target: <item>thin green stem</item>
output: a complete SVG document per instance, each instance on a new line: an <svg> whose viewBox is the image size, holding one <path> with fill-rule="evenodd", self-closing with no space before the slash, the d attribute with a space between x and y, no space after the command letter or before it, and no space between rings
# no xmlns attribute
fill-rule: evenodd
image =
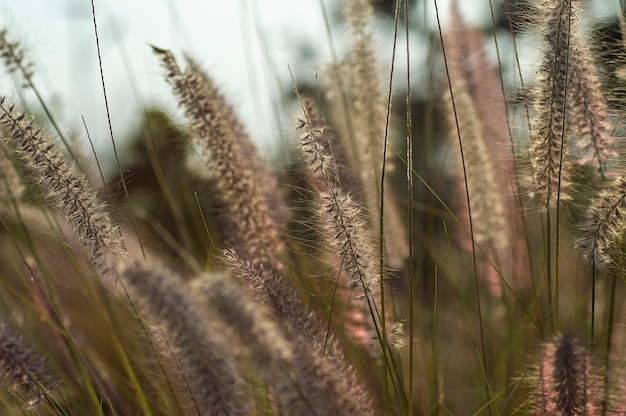
<svg viewBox="0 0 626 416"><path fill-rule="evenodd" d="M414 311L415 303L415 278L413 264L414 243L412 234L414 229L413 208L413 176L412 171L413 157L412 112L411 81L410 74L410 58L409 15L409 2L405 1L404 6L405 22L406 51L407 73L406 84L407 88L406 97L406 104L407 108L406 115L407 142L406 146L407 156L407 166L406 173L407 177L408 215L408 226L409 234L408 238L409 252L408 272L409 284L409 317L408 321L409 329L409 403L409 415L413 415L413 407L414 375L415 367L414 363L415 357L415 347L414 343L415 333Z"/></svg>
<svg viewBox="0 0 626 416"><path fill-rule="evenodd" d="M100 74L102 89L105 105L108 126L114 154L120 176L121 183L123 188L125 197L128 203L129 209L137 238L143 256L145 259L145 252L138 225L135 215L133 206L131 202L126 181L123 175L123 172L118 154L116 143L114 138L107 94L102 59L98 31L95 7L95 0L91 0L91 4L93 23L96 45Z"/></svg>
<svg viewBox="0 0 626 416"><path fill-rule="evenodd" d="M560 244L560 223L561 207L562 177L564 159L565 145L565 140L567 129L567 117L564 117L561 129L561 138L559 160L559 169L556 208L555 241L555 278L554 282L555 310L555 331L559 332L559 268L560 252L559 248ZM570 44L569 39L571 33L572 15L572 5L570 0L568 3L568 17L566 62L566 66L564 84L564 94L562 114L566 114L567 110L568 95L569 73Z"/></svg>
<svg viewBox="0 0 626 416"><path fill-rule="evenodd" d="M617 276L612 276L610 291L610 299L608 309L607 329L606 350L605 352L604 379L603 416L606 414L608 401L610 396L609 376L610 368L611 348L613 337L613 330L615 315L615 302L616 292ZM622 259L620 255L620 263L619 274L621 274L624 266ZM594 282L594 288L595 286L595 280Z"/></svg>
<svg viewBox="0 0 626 416"><path fill-rule="evenodd" d="M384 226L385 201L384 194L384 184L386 165L385 159L387 144L387 132L385 135L385 142L383 154L383 160L381 174L380 210L380 214L378 219L379 225L378 248L379 246L379 273L380 279L379 283L380 289L380 293L381 317L380 317L382 337L382 348L385 352L387 348L386 323L385 317L386 313L385 274L385 249ZM384 371L385 375L389 372L388 363L385 359L384 363L385 365ZM384 385L387 395L388 384L386 375L384 378Z"/></svg>
<svg viewBox="0 0 626 416"><path fill-rule="evenodd" d="M520 181L516 179L519 178L518 169L518 158L513 140L512 129L512 125L508 121L507 126L509 133L509 139L513 164L513 174L515 175L516 193L516 201L520 211L520 217L524 238L527 257L528 270L531 277L531 282L533 299L538 300L539 296L536 279L532 247L531 244L528 224L527 224L525 208L523 201ZM519 79L521 92L526 90L526 88L518 51L517 40L511 19L508 19L509 25L509 30L513 46L515 61L516 72ZM532 125L530 115L529 103L524 99L523 106L525 113L525 118L528 132L532 132ZM543 313L538 313L537 318L543 334ZM509 14L508 8L509 4L508 0L504 0L505 14ZM495 18L492 17L492 24L494 35L494 39L496 33ZM503 95L506 99L504 88L504 82L501 77L501 86ZM498 61L500 66L500 59L498 54ZM507 115L507 121L511 119ZM506 109L508 114L508 105ZM524 161L529 163L529 160Z"/></svg>
<svg viewBox="0 0 626 416"><path fill-rule="evenodd" d="M458 115L452 86L452 82L448 68L448 63L443 38L437 0L434 0L434 4L436 13L436 18L441 42L442 54L443 55L450 96L453 109L460 152L463 174L469 221L471 243L472 249L472 260L474 279L475 293L477 305L478 321L480 332L480 347L475 345L477 352L480 351L479 355L479 359L483 373L485 385L485 390L487 402L491 402L492 398L491 389L489 384L487 359L484 330L483 316L481 304L479 275L478 274L476 248L471 206L471 201L468 182L466 164L463 145L463 141L459 124ZM492 406L489 406L489 415L492 415Z"/></svg>
<svg viewBox="0 0 626 416"><path fill-rule="evenodd" d="M16 63L18 69L24 78L28 87L33 91L39 103L59 138L62 142L71 158L75 162L77 169L84 173L87 173L81 163L80 159L73 150L72 146L70 145L45 101L39 90L33 81L32 76L27 67L24 66L22 62L18 60Z"/></svg>
<svg viewBox="0 0 626 416"><path fill-rule="evenodd" d="M590 346L592 354L594 353L595 327L595 309L596 287L596 271L595 256L592 256L592 268L591 272L592 276L592 280L591 303L591 313L590 324L591 328L590 332L591 332Z"/></svg>
<svg viewBox="0 0 626 416"><path fill-rule="evenodd" d="M388 345L386 323L386 294L385 281L384 277L386 273L384 223L385 209L385 187L387 160L387 153L389 141L389 132L391 112L393 85L393 79L395 71L395 65L400 7L402 0L398 0L395 7L394 26L394 30L391 63L389 78L384 138L380 182L380 214L378 219L379 223L379 264L380 286L380 300L381 308L380 312L381 332L381 345L384 352L388 350ZM408 409L408 414L412 414L412 380L410 379L409 384L411 387L409 390ZM384 360L384 374L391 374L387 360ZM387 389L387 376L384 377L385 388Z"/></svg>

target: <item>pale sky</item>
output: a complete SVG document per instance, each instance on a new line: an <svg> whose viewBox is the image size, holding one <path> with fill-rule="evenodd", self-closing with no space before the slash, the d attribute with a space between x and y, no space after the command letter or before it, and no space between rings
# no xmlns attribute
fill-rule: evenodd
<svg viewBox="0 0 626 416"><path fill-rule="evenodd" d="M253 139L263 147L277 137L281 129L289 131L293 122L291 114L284 114L279 121L272 110L272 104L280 95L279 87L290 88L288 65L300 76L310 76L323 70L330 57L329 47L320 5L323 1L330 13L337 1L328 0L95 0L96 13L108 96L115 139L128 135L139 121L137 114L145 105L156 104L172 110L176 107L157 60L150 51L150 44L170 49L179 57L186 51L196 58L217 82L243 119ZM21 41L35 66L35 82L42 90L47 101L55 103L55 114L66 128L74 128L84 135L81 119L82 115L98 148L106 151L110 143L96 51L90 0L0 0L0 25L8 28L12 37ZM489 6L486 0L461 0L462 7L470 22L488 18ZM14 97L16 90L13 80L0 71L0 94ZM302 54L298 48L304 45L314 48L314 60L302 61ZM614 1L602 0L598 10L610 13L615 6ZM436 0L444 23L449 1ZM421 52L419 42L413 42L412 57L418 60ZM433 1L427 1L430 24L434 25ZM389 51L391 37L387 35L381 42L383 50ZM341 32L333 33L336 43L341 43ZM34 103L34 97L27 95L26 99Z"/></svg>
<svg viewBox="0 0 626 416"><path fill-rule="evenodd" d="M328 58L327 48L316 52L320 56L319 68L312 63L298 62L299 58L294 49L306 40L319 39L326 45L324 27L318 1L252 0L210 1L180 0L96 0L95 5L105 78L114 133L119 138L129 133L139 121L137 115L142 107L154 103L169 109L175 108L171 91L163 79L163 73L149 45L170 49L180 58L185 51L195 57L215 79L245 121L255 141L263 143L270 136L278 134L280 128L272 110L272 101L278 98L278 85L289 85L288 65L301 73L318 71ZM96 50L90 0L0 0L0 25L7 27L12 38L21 41L35 66L35 82L44 92L45 98L61 105L54 108L63 125L82 128L82 114L99 149L105 149L110 144ZM13 96L16 90L12 79L2 76L0 80L0 94ZM292 122L288 114L283 123ZM33 104L35 98L27 97Z"/></svg>

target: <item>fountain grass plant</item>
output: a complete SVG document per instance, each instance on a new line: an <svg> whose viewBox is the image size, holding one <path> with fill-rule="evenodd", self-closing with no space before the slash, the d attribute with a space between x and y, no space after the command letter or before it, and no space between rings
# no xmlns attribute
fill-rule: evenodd
<svg viewBox="0 0 626 416"><path fill-rule="evenodd" d="M597 415L625 413L624 239L626 194L619 65L605 56L624 56L624 43L593 38L589 23L592 14L583 0L534 0L507 17L509 32L500 29L490 1L492 39L466 21L456 0L445 11L434 1L435 29L429 43L428 71L421 73L411 66L416 22L429 26L410 2L396 2L392 46L383 57L375 45L374 8L367 0L345 0L343 14L349 41L347 56L328 65L321 89L308 96L294 79L295 116L289 175L276 171L259 153L228 100L196 58L153 45L154 56L188 124L176 127L163 113L146 113L139 148L146 166L132 165L137 178L95 176L100 156L87 157L69 145L36 85L37 71L8 29L0 30L0 57L37 99L45 116L36 118L11 97L0 97L0 262L0 405L3 414L70 415L407 415L488 414ZM529 62L516 50L519 37L532 38L538 62ZM524 66L534 67L537 77L524 80ZM404 72L395 67L400 53L408 62ZM511 52L500 47L504 37L511 40ZM426 86L414 94L417 76Z"/></svg>

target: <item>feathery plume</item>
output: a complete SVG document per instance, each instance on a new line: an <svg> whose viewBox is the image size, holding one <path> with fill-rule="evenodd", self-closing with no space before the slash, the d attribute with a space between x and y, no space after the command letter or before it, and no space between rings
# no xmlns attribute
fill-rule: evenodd
<svg viewBox="0 0 626 416"><path fill-rule="evenodd" d="M351 390L339 368L335 368L321 356L321 352L301 336L291 337L283 331L267 312L248 297L243 288L225 275L208 275L195 280L194 287L205 301L209 309L215 311L247 349L253 365L259 370L259 374L268 381L282 414L315 415L356 414L368 414L367 401L363 402L363 397Z"/></svg>
<svg viewBox="0 0 626 416"><path fill-rule="evenodd" d="M613 263L619 252L624 228L624 215L626 211L626 178L618 177L613 181L591 201L585 221L581 227L582 236L578 244L584 251L587 259L597 267L602 266L607 266Z"/></svg>
<svg viewBox="0 0 626 416"><path fill-rule="evenodd" d="M20 72L27 84L30 84L33 73L32 70L33 66L32 62L28 62L25 57L24 51L19 42L10 40L8 36L8 32L6 28L2 28L0 31L0 56L4 60L7 67L10 72Z"/></svg>
<svg viewBox="0 0 626 416"><path fill-rule="evenodd" d="M308 167L307 172L308 180L314 190L319 191L326 189L330 186L338 186L341 180L339 168L332 147L332 140L331 135L324 121L318 117L313 107L309 101L305 100L303 103L305 113L303 117L298 118L297 130L304 130L303 134L301 134L298 146L302 160Z"/></svg>
<svg viewBox="0 0 626 416"><path fill-rule="evenodd" d="M485 119L485 111L480 112L475 99L475 91L481 91L482 85L473 85L475 75L472 67L468 69L468 54L482 54L482 46L477 41L473 44L479 50L469 50L469 39L477 35L467 26L460 13L457 2L453 2L451 14L452 20L444 38L446 49L448 71L457 111L453 111L450 95L446 94L448 105L447 115L452 137L461 136L465 161L465 178L459 168L460 184L466 179L469 190L475 241L485 248L497 254L496 264L501 266L508 256L509 240L504 198L506 194L503 189L506 185L499 180L491 150L494 144L487 142L488 139L501 140L506 137L485 137L490 131L484 127L493 121ZM491 284L492 292L498 292L500 281ZM479 68L483 71L488 68Z"/></svg>
<svg viewBox="0 0 626 416"><path fill-rule="evenodd" d="M531 158L538 201L543 205L556 206L558 199L563 200L569 199L568 191L571 165L567 143L567 139L570 128L567 117L567 110L571 80L570 49L571 30L575 12L571 1L551 1L545 3L542 8L541 18L543 34L546 44L538 82L539 86L535 94L535 117L533 129L531 133Z"/></svg>
<svg viewBox="0 0 626 416"><path fill-rule="evenodd" d="M281 321L289 322L292 328L307 339L307 342L316 344L322 350L324 342L324 335L320 333L320 327L319 320L314 313L301 299L296 290L291 288L277 270L268 269L269 265L263 265L263 269L259 268L232 247L222 250L222 260L232 274L249 285L257 299L271 307Z"/></svg>
<svg viewBox="0 0 626 416"><path fill-rule="evenodd" d="M202 415L247 415L249 404L245 394L245 389L236 371L231 352L236 347L225 339L223 329L213 320L209 319L202 314L202 308L186 290L182 281L174 275L156 266L150 267L135 262L119 271L120 280L131 290L132 296L140 300L142 305L157 319L165 334L176 358L180 363L198 410Z"/></svg>
<svg viewBox="0 0 626 416"><path fill-rule="evenodd" d="M323 233L334 252L339 254L345 269L353 281L354 287L363 292L362 295L369 296L377 290L376 284L379 280L375 251L373 247L371 235L362 219L361 209L355 201L342 190L335 160L329 145L330 141L325 127L313 127L309 120L309 113L305 113L298 121L298 129L303 130L300 140L299 147L304 160L308 163L308 171L311 176L320 178L316 192L317 215L320 219L320 225L323 229Z"/></svg>
<svg viewBox="0 0 626 416"><path fill-rule="evenodd" d="M0 377L5 386L13 393L17 395L31 406L39 403L50 390L58 383L46 368L45 358L39 355L5 322L0 322Z"/></svg>
<svg viewBox="0 0 626 416"><path fill-rule="evenodd" d="M224 231L236 246L244 248L251 258L260 263L269 262L277 268L280 263L277 255L282 249L279 224L270 212L268 201L280 193L275 191L271 192L259 184L264 180L255 176L264 170L255 171L261 164L260 159L250 156L254 153L252 144L241 136L243 128L233 121L235 117L231 108L224 105L225 100L214 84L193 60L188 60L187 69L182 73L171 52L153 47L167 72L166 76L187 116L197 144L201 149L204 157L215 172L220 193L220 197L226 207L220 218L224 226ZM252 163L248 158L258 161Z"/></svg>
<svg viewBox="0 0 626 416"><path fill-rule="evenodd" d="M350 53L345 66L338 66L330 70L329 94L338 113L343 113L345 121L345 135L341 137L341 144L347 155L352 174L357 177L360 183L359 191L370 214L369 222L373 225L374 232L379 233L379 225L381 193L381 181L383 162L388 174L393 170L391 150L386 153L387 160L383 161L385 134L389 134L387 126L387 96L382 83L380 63L375 50L375 43L370 26L373 19L373 8L370 0L347 0L345 4L343 14L350 41ZM385 186L384 231L386 258L393 268L399 268L408 256L407 234L402 224L400 212L394 202L393 192L394 186L391 182L391 175L387 174ZM339 99L345 95L344 101Z"/></svg>
<svg viewBox="0 0 626 416"><path fill-rule="evenodd" d="M532 159L537 190L546 203L555 206L558 191L562 200L570 199L568 191L572 164L594 165L601 176L606 174L608 164L616 155L613 145L615 141L613 134L614 127L610 117L607 101L599 80L597 68L591 55L590 49L579 27L579 5L573 0L543 2L538 8L547 45L541 70L543 75L539 79L540 86L536 94L535 111L536 109L535 126L532 133Z"/></svg>
<svg viewBox="0 0 626 416"><path fill-rule="evenodd" d="M68 163L49 137L42 130L38 128L33 120L24 114L17 114L12 105L7 104L5 98L0 98L0 124L7 129L6 143L15 153L17 160L24 165L41 189L47 191L46 199L57 209L63 213L82 243L88 248L90 257L99 276L108 283L112 283L114 279L112 260L123 253L122 243L116 233L116 228L107 213L104 205L97 200L96 193L89 184L85 176L77 171L72 164Z"/></svg>
<svg viewBox="0 0 626 416"><path fill-rule="evenodd" d="M613 149L615 138L613 134L614 126L610 118L608 104L599 79L597 66L584 38L579 33L573 32L570 41L572 52L570 56L571 76L570 86L571 90L568 100L569 101L570 121L575 127L572 133L572 141L579 149L581 157L576 159L578 163L590 165L594 164L601 175L607 172L607 163L617 156L617 152Z"/></svg>
<svg viewBox="0 0 626 416"><path fill-rule="evenodd" d="M328 137L329 133L324 126L313 126L318 118L305 107L303 116L298 119L299 127L302 131L299 148L304 160L308 162L307 168L313 189L314 206L321 236L326 246L335 258L339 271L338 292L340 296L345 298L346 304L351 313L345 316L352 318L355 325L352 329L365 325L371 333L364 336L363 331L351 331L356 337L370 352L374 352L371 348L372 341L387 335L381 333L382 326L380 311L382 306L379 290L382 277L379 270L379 264L373 243L373 238L363 219L362 209L356 201L342 189L341 181L337 172L337 165L330 144L332 140ZM352 323L347 322L343 324L350 328ZM357 302L359 307L353 309Z"/></svg>
<svg viewBox="0 0 626 416"><path fill-rule="evenodd" d="M279 275L277 271L257 269L251 262L246 261L234 249L230 248L223 251L223 261L233 274L241 280L248 282L256 297L260 298L262 302L271 306L277 319L284 323L283 330L289 338L297 339L299 345L308 347L300 347L297 351L303 358L297 361L309 362L315 356L319 355L324 357L328 364L324 364L315 358L316 365L323 366L329 365L335 369L334 373L341 374L341 378L354 397L361 397L360 401L364 407L369 409L370 401L367 393L357 380L356 375L344 358L342 350L339 346L327 346L327 341L333 336L321 330L320 320L315 312L307 307L295 290L290 288ZM269 278L265 277L268 273L277 275ZM371 336L366 344L371 344ZM363 409L362 414L368 414Z"/></svg>
<svg viewBox="0 0 626 416"><path fill-rule="evenodd" d="M542 358L538 370L538 384L534 399L535 410L540 414L550 416L601 415L602 392L598 378L594 371L589 353L579 340L568 336L561 335L544 346Z"/></svg>
<svg viewBox="0 0 626 416"><path fill-rule="evenodd" d="M368 176L362 178L364 184L379 182L382 159L382 147L386 121L386 102L380 77L379 63L374 50L374 40L368 28L373 16L373 8L369 0L350 0L345 2L344 16L349 32L351 53L348 67L350 84L349 91L352 98L354 107L352 115L356 117L354 125L354 140L358 148L351 149L351 157L359 158L360 169L359 174Z"/></svg>
<svg viewBox="0 0 626 416"><path fill-rule="evenodd" d="M326 192L321 192L318 197L318 214L322 231L327 238L332 251L340 257L344 268L353 281L353 288L363 293L356 298L371 297L378 289L378 284L380 280L375 253L365 225L361 218L361 211L357 203L340 189L332 189Z"/></svg>
<svg viewBox="0 0 626 416"><path fill-rule="evenodd" d="M214 107L221 110L218 114L224 118L224 126L230 129L230 135L234 141L239 143L243 158L251 167L254 174L256 191L260 197L264 198L269 206L268 215L279 224L290 216L290 211L286 204L279 186L278 179L266 162L261 156L257 148L250 139L245 128L237 116L233 107L220 92L198 63L191 56L186 56L188 71L194 73L200 81L199 83L207 87L206 93L212 97Z"/></svg>

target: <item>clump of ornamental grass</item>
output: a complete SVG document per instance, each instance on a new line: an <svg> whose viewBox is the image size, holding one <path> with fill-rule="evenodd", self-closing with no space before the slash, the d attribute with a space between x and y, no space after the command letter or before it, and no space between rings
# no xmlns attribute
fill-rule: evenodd
<svg viewBox="0 0 626 416"><path fill-rule="evenodd" d="M28 256L27 264L3 272L10 276L4 284L9 293L7 310L19 303L17 310L32 310L20 303L34 303L33 309L49 336L52 366L62 376L59 390L48 410L62 414L82 410L98 413L135 414L250 414L253 405L267 399L279 414L374 414L374 398L343 354L343 344L329 341L329 331L289 281L279 256L285 249L281 220L288 216L274 175L258 155L233 111L212 81L192 58L186 58L186 70L181 70L170 52L154 48L166 70L166 77L189 120L190 135L203 160L219 204L214 212L225 245L236 247L244 260L225 260L244 285L238 285L232 276L208 277L191 287L186 282L194 277L187 271L202 269L191 257L181 256L190 268L142 261L134 257L158 257L159 253L130 251L128 257L121 237L132 224L117 224L70 152L69 158L27 112L19 111L4 98L0 101L0 120L4 133L3 183L6 193L3 224L8 236L5 241L16 247L7 256ZM3 364L14 377L5 377L5 383L21 393L27 403L35 393L38 399L48 395L48 378L37 361L12 349L7 335L4 352L18 357L17 362L6 355ZM18 43L8 41L5 31L0 32L0 49L11 70L19 70L37 94ZM77 276L70 286L78 288L71 301L57 293L70 271L62 273L56 262L69 264ZM49 231L54 244L33 241L37 226ZM82 318L108 331L110 339L103 340L82 322ZM36 221L24 222L32 201L38 210ZM354 255L350 271L363 265ZM26 189L10 186L16 178ZM37 326L27 320L20 323L28 328ZM91 279L91 268L102 281ZM83 262L83 250L91 264ZM249 388L264 383L265 389Z"/></svg>
<svg viewBox="0 0 626 416"><path fill-rule="evenodd" d="M190 276L168 271L166 267L127 259L118 228L86 178L29 115L17 111L3 99L0 103L1 121L6 130L5 149L31 193L41 194L43 225L49 208L59 213L82 244L98 276L115 292L113 304L99 300L102 289L97 281L84 280L94 301L94 313L103 313L102 318L113 323L119 320L118 301L137 319L131 329L146 345L151 368L156 370L154 391L138 389L138 408L150 414L160 402L168 413L189 412L203 414L247 414L252 411L252 393L244 376L248 372L242 361L253 364L255 382L268 383L267 393L281 414L372 414L374 401L343 354L341 345L328 342L329 336L314 312L305 305L285 277L278 253L284 250L278 217L286 211L277 195L276 180L253 149L234 113L208 77L190 57L187 70L181 71L171 53L155 48L168 72L166 76L190 120L191 134L212 171L212 179L218 191L222 209L216 212L225 242L243 253L245 262L225 252L225 260L255 296L248 299L240 286L222 278L201 289L188 288L185 282ZM91 392L92 406L100 399L113 412L125 413L136 406L126 408L121 386L141 381L135 367L146 361L132 362L133 346L120 345L117 355L127 365L122 374L108 375L109 365L104 357L97 357L95 366L86 356L84 364L71 369ZM69 307L47 293L57 282L48 282L46 259L37 258L35 269L42 271L31 290L42 315L53 327L60 349L81 362L91 343L88 336L81 342L83 327L71 324L76 315L65 310ZM352 254L352 264L348 268L354 280L365 264ZM368 285L379 284L376 279L362 287L364 293L375 290ZM170 390L161 400L155 398L160 388ZM71 388L60 394L75 392L76 384L68 383ZM59 409L73 405L68 401L58 405ZM77 262L77 272L82 275L81 264ZM155 253L145 252L145 256L154 258ZM15 238L13 244L21 245L20 238ZM375 257L372 248L371 259L373 268ZM9 195L16 202L20 195Z"/></svg>
<svg viewBox="0 0 626 416"><path fill-rule="evenodd" d="M394 49L402 17L406 18L407 87L427 88L407 93L405 126L398 125L395 71L385 87L372 24L375 8L366 0L346 0L342 10L350 47L343 62L333 62L319 104L303 98L295 88L300 109L293 131L295 200L284 199L276 172L262 159L225 96L195 58L185 56L180 65L173 51L153 48L188 126L181 132L159 131L163 136L145 146L157 184L143 200L141 175L124 175L132 195L124 202L96 189L85 174L91 163L60 144L64 139L35 84L36 76L19 43L0 29L0 56L44 109L47 119L33 119L37 109L18 109L9 98L0 99L0 264L0 374L2 411L9 414L220 415L516 414L522 411L551 415L621 414L624 364L612 332L623 324L623 225L626 185L616 159L624 151L616 145L622 122L603 89L604 76L585 30L589 12L582 1L537 1L521 12L540 38L537 77L529 89L521 68L528 63L517 58L520 86L503 79L508 63L500 49L502 32L494 12L491 39L468 25L458 2L452 2L450 26L441 27L428 47L439 42L445 55L445 83L433 83L434 58L425 72L415 71L409 55L415 34L426 40L427 21L414 34L408 2L395 5ZM407 197L395 199L390 191L405 184L392 171L391 156L403 157L394 133L407 127ZM450 224L460 225L471 238L472 257L450 231ZM410 117L419 113L448 125L414 126ZM146 130L177 130L174 126L146 116ZM165 201L171 212L161 216L157 206L141 210L144 200ZM542 342L541 356L529 372L527 354ZM411 139L434 172L415 163ZM590 341L588 347L575 337L558 335L566 326ZM431 223L423 231L411 219L427 213ZM396 348L405 340L402 325L410 325L410 349ZM433 97L448 97L443 110L434 110ZM144 222L135 226L128 212L136 208ZM291 227L310 226L305 237L296 236ZM529 192L540 209L526 209ZM521 103L510 98L515 92L528 96ZM510 32L513 43L521 33L516 26ZM597 270L610 274L610 280L598 279ZM412 84L411 75L426 77ZM51 124L55 135L40 127ZM136 226L138 241L128 232ZM146 240L143 252L133 248Z"/></svg>

